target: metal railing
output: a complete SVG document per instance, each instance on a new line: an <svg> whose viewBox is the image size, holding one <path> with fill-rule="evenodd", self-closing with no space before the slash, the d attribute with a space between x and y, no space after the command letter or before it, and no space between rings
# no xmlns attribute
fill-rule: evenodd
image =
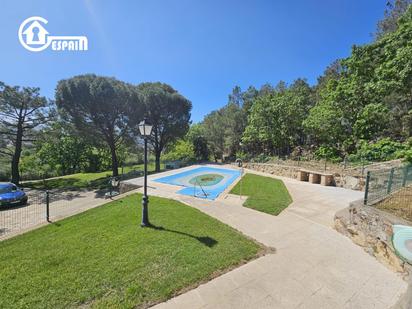
<svg viewBox="0 0 412 309"><path fill-rule="evenodd" d="M0 240L6 238L10 235L15 235L40 225L46 222L50 222L51 217L61 212L66 208L68 203L72 198L71 194L57 192L51 193L53 192L38 190L30 190L26 192L28 198L27 203L19 203L12 205L3 204L0 208Z"/></svg>
<svg viewBox="0 0 412 309"><path fill-rule="evenodd" d="M136 189L136 186L127 184L122 186L120 191L121 180L120 176L116 182L112 181L108 182L106 188L102 189L83 191L85 190L68 190L60 189L46 190L26 189L25 192L28 198L27 203L21 203L13 205L0 205L0 240L5 239L49 222L55 221L87 210L100 205L106 201L104 199Z"/></svg>
<svg viewBox="0 0 412 309"><path fill-rule="evenodd" d="M372 206L376 208L393 214L399 217L412 221L412 165L405 165L405 166L379 170L369 171L367 172L365 188L364 205Z"/></svg>
<svg viewBox="0 0 412 309"><path fill-rule="evenodd" d="M204 190L201 184L199 183L197 178L195 178L194 191L194 197L202 197L196 194L196 183L199 186L203 194L202 198L203 196L203 198L207 198L208 195Z"/></svg>
<svg viewBox="0 0 412 309"><path fill-rule="evenodd" d="M368 171L366 177L365 191L364 200L364 204L370 206L380 202L384 200L393 195L402 191L409 191L404 189L412 185L412 165L405 165L407 166L388 168L390 169L384 169L372 171Z"/></svg>

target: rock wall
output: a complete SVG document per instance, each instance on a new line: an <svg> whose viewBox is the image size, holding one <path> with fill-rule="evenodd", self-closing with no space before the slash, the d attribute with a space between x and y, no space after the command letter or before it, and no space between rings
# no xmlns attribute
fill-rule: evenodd
<svg viewBox="0 0 412 309"><path fill-rule="evenodd" d="M389 268L394 271L403 274L407 278L411 272L412 267L397 256L393 247L391 240L393 233L392 226L395 224L411 225L411 223L387 213L368 206L363 206L360 200L359 202L352 203L350 207L339 212L335 216L335 226L336 230L352 239L352 241L363 248L367 252Z"/></svg>
<svg viewBox="0 0 412 309"><path fill-rule="evenodd" d="M243 163L243 167L249 169L251 169L257 171L280 176L292 178L297 178L297 174L300 168L299 167L284 165L273 164L259 163Z"/></svg>
<svg viewBox="0 0 412 309"><path fill-rule="evenodd" d="M298 171L304 167L285 165L280 164L260 163L248 163L243 163L243 167L249 169L257 171L290 178L297 178ZM344 171L339 171L327 170L327 172L333 174L334 181L334 185L340 187L356 190L363 190L365 183L365 178L361 176L356 172L355 174L352 170Z"/></svg>

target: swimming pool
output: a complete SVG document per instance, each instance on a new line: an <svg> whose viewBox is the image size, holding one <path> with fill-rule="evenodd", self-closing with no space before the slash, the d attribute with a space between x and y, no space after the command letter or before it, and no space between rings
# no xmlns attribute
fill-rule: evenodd
<svg viewBox="0 0 412 309"><path fill-rule="evenodd" d="M183 186L184 188L176 192L180 194L194 196L213 200L219 196L222 192L240 176L240 171L228 169L207 167L201 167L168 176L156 179L154 181L162 183Z"/></svg>

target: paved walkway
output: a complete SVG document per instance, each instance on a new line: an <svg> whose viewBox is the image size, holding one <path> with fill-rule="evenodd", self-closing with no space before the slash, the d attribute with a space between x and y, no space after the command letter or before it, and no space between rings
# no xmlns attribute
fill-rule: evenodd
<svg viewBox="0 0 412 309"><path fill-rule="evenodd" d="M348 206L349 202L361 198L363 193L344 189L308 184L289 179L283 179L293 198L294 202L277 217L258 212L241 206L243 200L237 196L229 196L213 201L208 201L175 194L176 187L160 184L150 180L160 176L149 177L149 194L175 198L192 206L226 223L267 246L276 247L276 253L264 256L155 307L159 309L170 308L301 308L355 308L391 308L406 290L407 284L397 275L386 268L345 237L332 228L334 214L339 210Z"/></svg>

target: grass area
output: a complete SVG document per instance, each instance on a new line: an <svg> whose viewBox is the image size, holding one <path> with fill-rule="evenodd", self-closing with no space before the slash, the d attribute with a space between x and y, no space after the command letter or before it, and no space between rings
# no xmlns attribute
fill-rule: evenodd
<svg viewBox="0 0 412 309"><path fill-rule="evenodd" d="M231 191L230 193L240 195L244 195L248 196L247 200L245 201L244 206L250 208L270 214L277 215L287 207L292 201L292 199L287 189L282 181L277 179L251 174L246 174L236 185Z"/></svg>
<svg viewBox="0 0 412 309"><path fill-rule="evenodd" d="M145 307L153 303L166 300L182 289L200 283L233 266L255 257L262 249L258 244L242 236L239 232L195 209L175 201L155 197L151 197L149 206L151 222L156 228L143 228L139 227L141 208L141 195L135 194L41 228L14 238L0 242L0 308L65 308L77 306L90 306L96 308L124 308Z"/></svg>
<svg viewBox="0 0 412 309"><path fill-rule="evenodd" d="M398 192L392 194L388 197L382 201L375 205L376 208L393 214L397 216L412 222L412 185L400 189Z"/></svg>
<svg viewBox="0 0 412 309"><path fill-rule="evenodd" d="M108 184L109 179L113 173L110 171L103 171L105 172L89 173L80 173L51 178L44 180L24 182L22 185L25 187L36 189L67 189L71 190L88 189L93 189L106 188ZM143 171L143 164L138 165L128 166L123 168L123 173L129 173L133 171ZM153 173L155 169L155 163L148 163L148 169L149 173ZM122 174L122 169L119 167L119 174ZM161 163L161 169L164 169L164 165Z"/></svg>

